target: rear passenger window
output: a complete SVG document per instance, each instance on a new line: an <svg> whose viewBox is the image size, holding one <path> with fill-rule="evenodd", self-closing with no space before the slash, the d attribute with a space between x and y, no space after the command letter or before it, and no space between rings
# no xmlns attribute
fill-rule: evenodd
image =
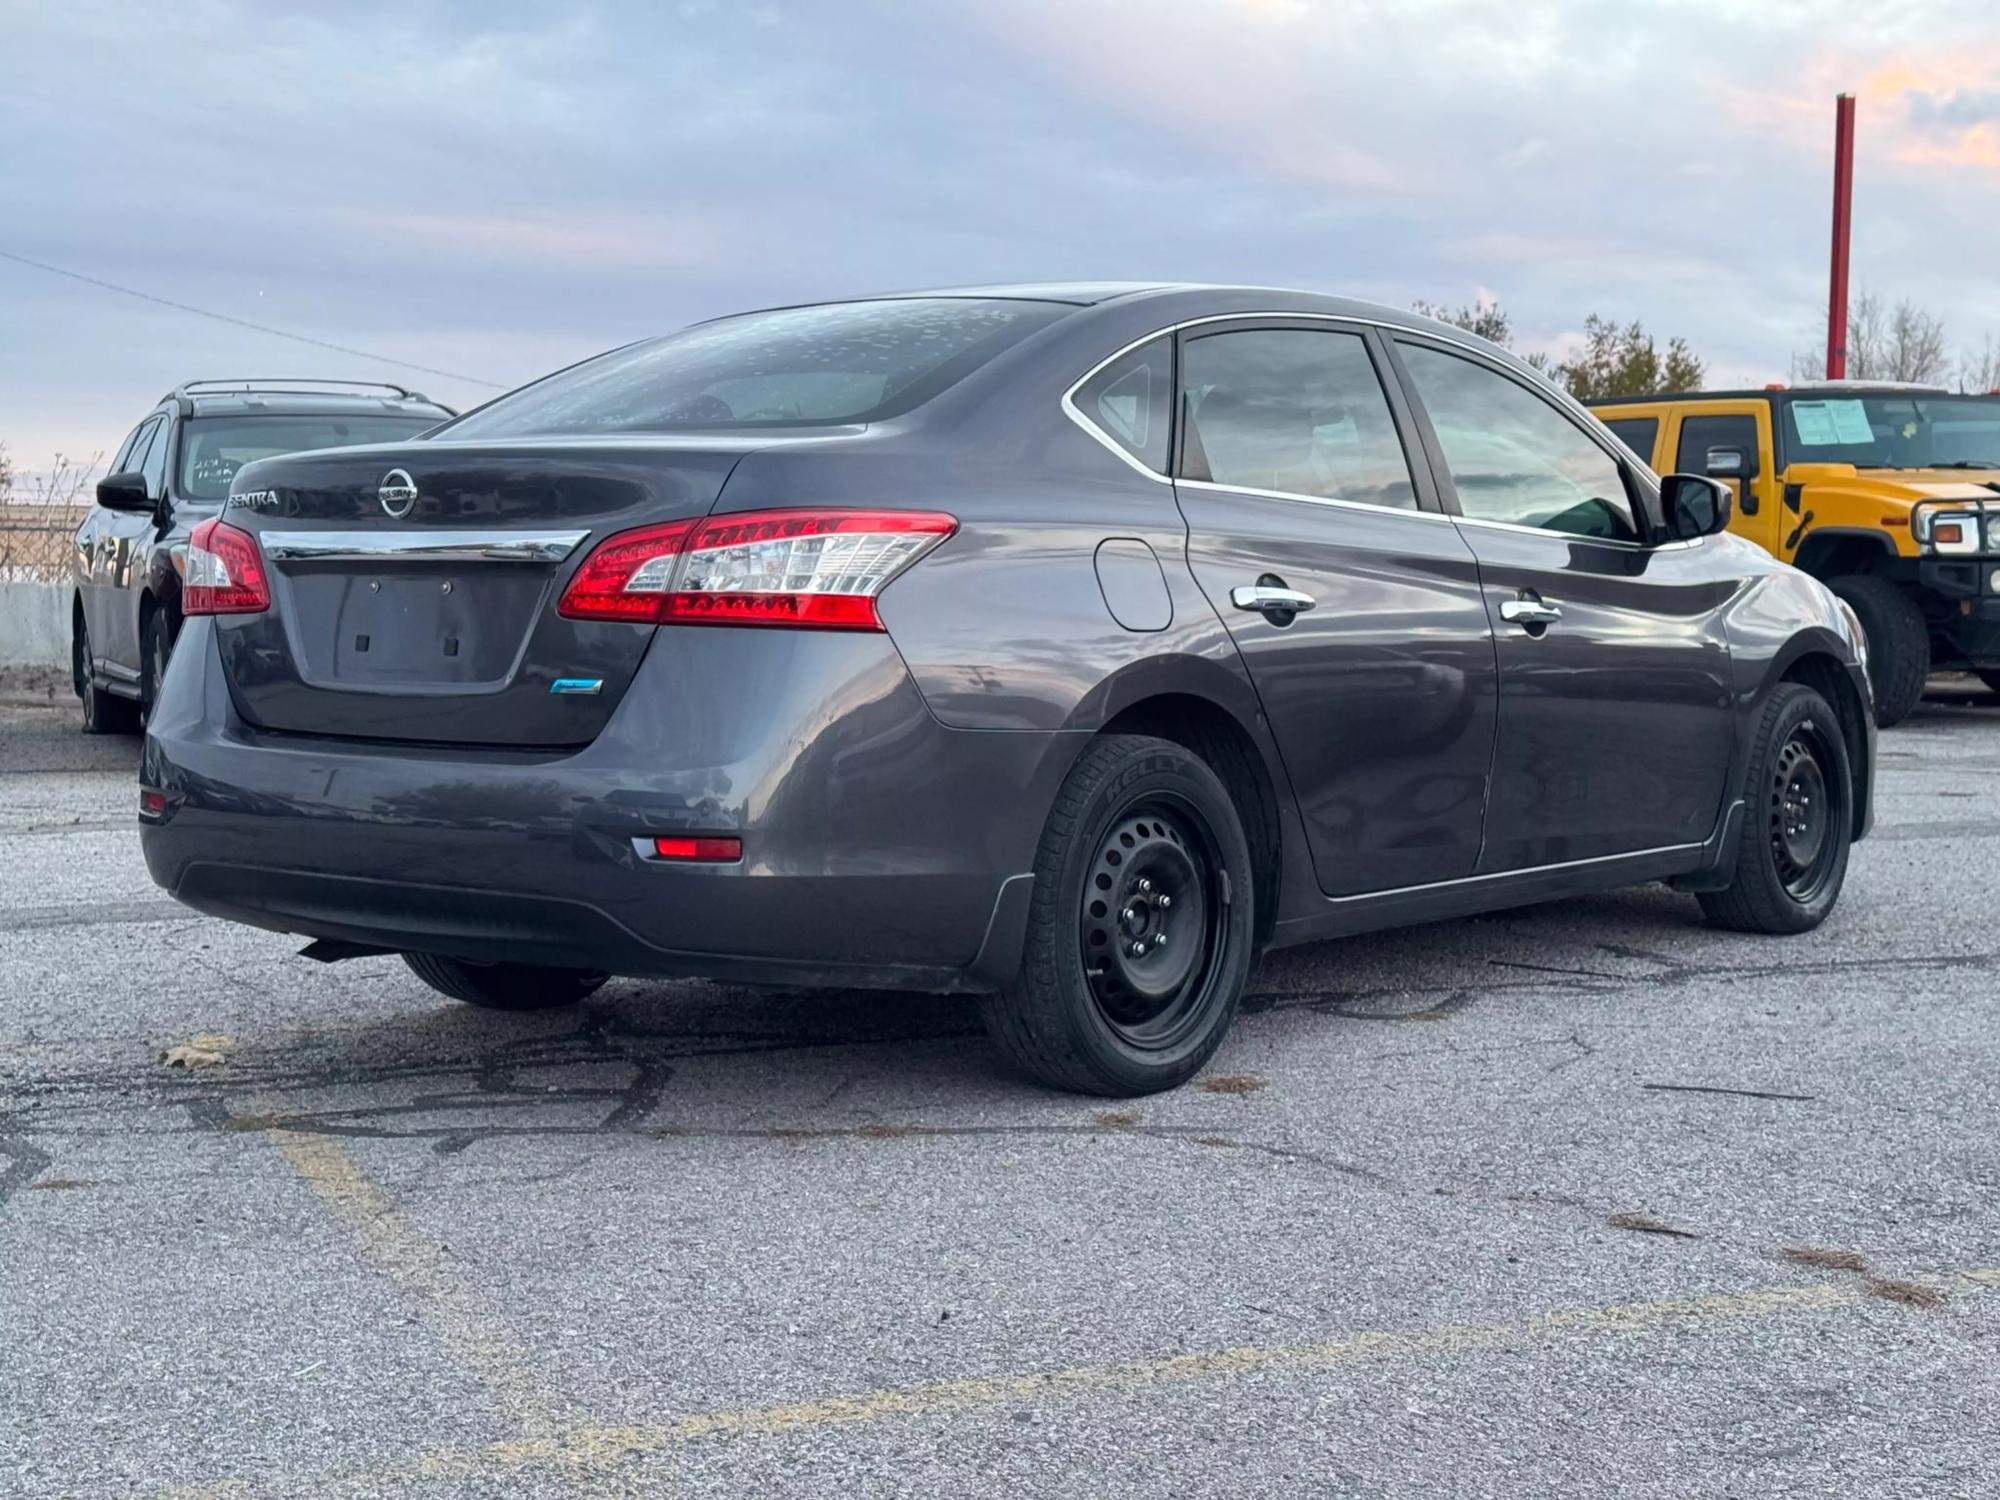
<svg viewBox="0 0 2000 1500"><path fill-rule="evenodd" d="M1570 417L1520 383L1481 364L1427 347L1399 342L1399 348L1442 449L1464 517L1588 537L1635 541L1640 539L1620 464Z"/></svg>
<svg viewBox="0 0 2000 1500"><path fill-rule="evenodd" d="M1362 336L1345 332L1271 329L1224 332L1190 340L1184 347L1183 387L1189 426L1183 454L1183 477L1248 489L1406 509L1418 506L1409 468L1379 377Z"/></svg>
<svg viewBox="0 0 2000 1500"><path fill-rule="evenodd" d="M1658 418L1625 418L1605 421L1604 425L1641 459L1651 466L1659 425Z"/></svg>
<svg viewBox="0 0 2000 1500"><path fill-rule="evenodd" d="M1089 424L1146 467L1164 476L1168 469L1172 390L1172 338L1163 336L1111 362L1078 389L1071 403Z"/></svg>

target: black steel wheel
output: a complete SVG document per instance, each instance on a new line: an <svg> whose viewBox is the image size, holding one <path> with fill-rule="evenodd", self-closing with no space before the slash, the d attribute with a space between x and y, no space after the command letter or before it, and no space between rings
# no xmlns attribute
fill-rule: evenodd
<svg viewBox="0 0 2000 1500"><path fill-rule="evenodd" d="M1785 890L1795 901L1810 902L1818 895L1832 872L1834 848L1829 836L1842 811L1835 805L1842 792L1826 775L1825 766L1831 758L1820 722L1809 719L1797 725L1776 756L1769 792L1767 819L1776 869Z"/></svg>
<svg viewBox="0 0 2000 1500"><path fill-rule="evenodd" d="M1212 1055L1233 1018L1248 970L1254 934L1254 889L1248 844L1232 794L1208 764L1181 745L1149 737L1113 734L1099 738L1078 758L1056 799L1038 852L1022 969L1013 984L982 1004L987 1027L998 1046L1022 1071L1054 1088L1132 1097L1173 1087L1191 1077Z"/></svg>
<svg viewBox="0 0 2000 1500"><path fill-rule="evenodd" d="M1150 1049L1173 1046L1201 1015L1204 992L1215 979L1221 920L1219 884L1208 872L1218 868L1214 836L1196 810L1169 796L1139 799L1121 811L1098 844L1080 906L1085 974L1092 998L1104 1020L1131 1046Z"/></svg>
<svg viewBox="0 0 2000 1500"><path fill-rule="evenodd" d="M1736 930L1778 934L1803 932L1817 926L1833 908L1844 882L1857 810L1847 741L1834 708L1817 691L1798 683L1780 683L1766 702L1743 794L1743 825L1729 887L1699 895L1710 922Z"/></svg>

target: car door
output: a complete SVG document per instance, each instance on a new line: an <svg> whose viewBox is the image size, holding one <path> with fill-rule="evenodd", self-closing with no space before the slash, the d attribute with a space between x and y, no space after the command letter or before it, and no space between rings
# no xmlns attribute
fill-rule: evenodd
<svg viewBox="0 0 2000 1500"><path fill-rule="evenodd" d="M1228 627L1261 699L1296 799L1319 883L1329 895L1350 895L1465 877L1477 864L1494 729L1495 653L1472 552L1440 507L1422 462L1413 465L1400 396L1383 377L1384 352L1374 334L1361 326L1269 320L1183 331L1178 358L1182 419L1175 491L1189 528L1188 559L1195 578Z"/></svg>
<svg viewBox="0 0 2000 1500"><path fill-rule="evenodd" d="M1497 646L1499 710L1492 788L1480 873L1495 873L1701 842L1711 835L1722 807L1734 732L1728 650L1721 613L1736 584L1707 541L1658 543L1657 498L1587 423L1534 375L1517 373L1468 350L1399 335L1393 346L1445 498L1477 560Z"/></svg>
<svg viewBox="0 0 2000 1500"><path fill-rule="evenodd" d="M109 651L115 631L116 599L112 589L118 553L120 528L128 514L95 504L77 539L78 555L77 582L94 657L102 661ZM157 418L149 418L139 424L124 440L106 471L107 475L132 471L143 454Z"/></svg>
<svg viewBox="0 0 2000 1500"><path fill-rule="evenodd" d="M1706 475L1730 485L1735 497L1730 529L1779 554L1781 537L1789 529L1778 501L1777 467L1774 461L1768 402L1757 401L1731 404L1704 402L1699 407L1684 408L1674 438L1672 471Z"/></svg>
<svg viewBox="0 0 2000 1500"><path fill-rule="evenodd" d="M103 633L92 627L99 656L105 659L106 675L137 682L141 668L138 629L139 602L145 584L147 552L158 525L155 511L110 511L105 532L105 564L103 584ZM127 460L127 468L144 474L149 495L156 503L164 490L169 428L165 415L157 415L147 423Z"/></svg>

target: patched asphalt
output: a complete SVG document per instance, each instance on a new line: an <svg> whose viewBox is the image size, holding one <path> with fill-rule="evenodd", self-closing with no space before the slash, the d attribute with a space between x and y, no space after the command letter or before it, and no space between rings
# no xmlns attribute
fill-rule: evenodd
<svg viewBox="0 0 2000 1500"><path fill-rule="evenodd" d="M1877 836L1857 849L1842 907L1818 933L1779 941L1709 931L1691 899L1651 888L1289 951L1258 966L1245 1014L1202 1082L1132 1105L1055 1096L1000 1075L968 1001L617 980L574 1013L509 1018L445 1002L390 959L314 965L292 940L195 916L150 885L133 830L135 742L81 740L68 713L0 708L0 1493L276 1495L1541 1496L1553 1494L1991 1496L2000 1489L2000 699L1957 687L1883 738Z"/></svg>

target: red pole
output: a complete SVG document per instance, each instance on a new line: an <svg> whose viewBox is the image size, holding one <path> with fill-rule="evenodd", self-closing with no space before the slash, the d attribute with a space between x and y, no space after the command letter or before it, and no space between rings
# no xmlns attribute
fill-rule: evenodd
<svg viewBox="0 0 2000 1500"><path fill-rule="evenodd" d="M1855 102L1853 94L1842 93L1837 97L1831 259L1826 372L1829 379L1843 379L1846 375L1847 353L1848 297Z"/></svg>

